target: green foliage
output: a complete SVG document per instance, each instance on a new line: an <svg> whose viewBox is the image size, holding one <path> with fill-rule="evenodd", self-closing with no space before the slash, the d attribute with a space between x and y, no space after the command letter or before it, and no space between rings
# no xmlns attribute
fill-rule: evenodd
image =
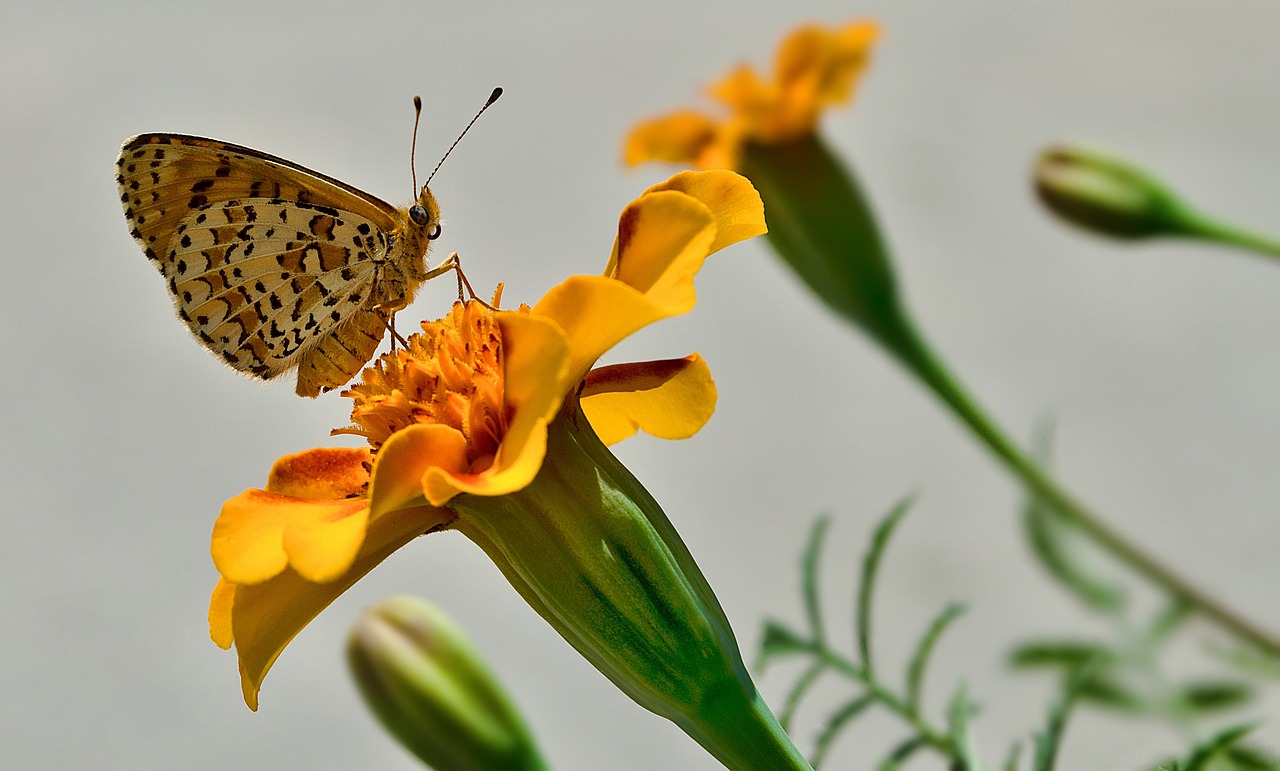
<svg viewBox="0 0 1280 771"><path fill-rule="evenodd" d="M919 749L926 745L920 736L914 736L899 743L878 767L879 771L895 771Z"/></svg>
<svg viewBox="0 0 1280 771"><path fill-rule="evenodd" d="M925 670L934 648L941 635L951 623L963 613L964 607L958 604L950 604L933 621L919 642L908 666L907 681L907 705L910 710L918 712L920 707Z"/></svg>
<svg viewBox="0 0 1280 771"><path fill-rule="evenodd" d="M807 622L813 639L825 643L825 635L820 607L820 600L818 587L819 581L818 575L820 551L829 523L829 518L823 517L816 521L806 550L802 559L803 589Z"/></svg>
<svg viewBox="0 0 1280 771"><path fill-rule="evenodd" d="M1045 731L1034 736L1033 771L1053 771L1065 729L1067 718L1075 701L1082 693L1090 679L1091 670L1097 665L1097 659L1089 659L1075 674L1070 680L1066 689L1049 709Z"/></svg>
<svg viewBox="0 0 1280 771"><path fill-rule="evenodd" d="M1155 767L1154 771L1208 771L1211 762L1220 757L1231 763L1229 752L1253 727L1248 725L1226 728L1193 748L1191 752L1184 760L1172 760Z"/></svg>
<svg viewBox="0 0 1280 771"><path fill-rule="evenodd" d="M1280 767L1280 759L1274 755L1258 748L1240 743L1234 743L1222 752L1222 758L1228 766L1237 771L1277 771Z"/></svg>
<svg viewBox="0 0 1280 771"><path fill-rule="evenodd" d="M1075 705L1121 712L1137 717L1165 721L1186 735L1204 735L1197 724L1248 704L1255 694L1253 684L1231 676L1182 682L1165 671L1163 655L1184 628L1190 609L1180 598L1168 597L1161 611L1146 619L1125 599L1125 591L1116 581L1099 577L1089 558L1096 556L1071 525L1052 510L1031 500L1023 508L1027 538L1042 567L1071 595L1109 624L1113 631L1110 640L1044 639L1019 643L1012 648L1007 659L1014 669L1057 673L1062 693L1051 716L1050 729L1037 737L1035 769L1052 767L1043 763L1056 752L1068 710ZM1239 726L1216 733L1207 741L1194 745L1188 757L1166 762L1160 769L1212 768L1216 771L1280 767L1266 752L1237 743L1247 730ZM1256 652L1235 650L1223 658L1243 672L1271 668L1280 673L1276 658ZM1049 430L1037 431L1036 454L1042 461L1048 458Z"/></svg>
<svg viewBox="0 0 1280 771"><path fill-rule="evenodd" d="M767 621L765 625L758 665L762 666L769 661L785 656L808 652L813 649L811 643L777 621Z"/></svg>
<svg viewBox="0 0 1280 771"><path fill-rule="evenodd" d="M829 521L823 517L815 523L801 561L802 602L805 609L805 629L802 633L774 620L766 623L758 663L762 667L772 662L806 655L812 661L791 687L778 720L788 727L804 698L823 674L831 672L855 682L860 690L824 719L810 762L817 768L836 739L874 705L902 718L909 732L879 766L884 769L894 769L925 747L945 757L955 768L977 770L967 718L974 710L966 698L954 706L948 730L931 726L922 712L921 697L928 662L941 635L962 612L960 605L950 605L933 620L916 646L907 668L905 694L877 678L871 667L872 609L877 575L891 536L912 502L909 496L887 512L874 529L870 546L863 558L855 605L857 662L833 650L826 641L820 600L818 568Z"/></svg>
<svg viewBox="0 0 1280 771"><path fill-rule="evenodd" d="M969 700L966 686L962 683L957 689L950 703L948 711L948 720L949 734L955 755L951 767L957 771L981 771L982 767L976 753L976 743L970 720L977 712L976 706Z"/></svg>
<svg viewBox="0 0 1280 771"><path fill-rule="evenodd" d="M789 692L784 703L784 708L779 717L779 721L784 729L789 731L791 722L795 712L803 698L826 669L826 663L820 660L810 666L798 679Z"/></svg>
<svg viewBox="0 0 1280 771"><path fill-rule="evenodd" d="M1179 696L1182 703L1189 709L1199 712L1214 712L1236 708L1251 700L1253 696L1252 688L1243 683L1231 681L1204 681L1184 685Z"/></svg>
<svg viewBox="0 0 1280 771"><path fill-rule="evenodd" d="M1096 660L1107 661L1114 657L1114 653L1103 644L1084 642L1031 642L1018 645L1010 655L1010 661L1014 666L1026 668L1063 667L1074 670Z"/></svg>
<svg viewBox="0 0 1280 771"><path fill-rule="evenodd" d="M826 724L818 735L814 752L810 764L816 769L820 766L830 746L846 725L875 703L875 697L870 695L864 695L846 702L840 709L830 715Z"/></svg>
<svg viewBox="0 0 1280 771"><path fill-rule="evenodd" d="M1125 602L1124 593L1119 587L1091 573L1083 563L1082 551L1088 547L1088 543L1072 524L1061 518L1054 509L1033 496L1028 498L1023 507L1023 523L1026 535L1034 553L1051 576L1086 605L1097 611L1108 613L1122 611ZM1053 435L1053 423L1044 420L1032 437L1032 454L1042 466L1048 466Z"/></svg>
<svg viewBox="0 0 1280 771"><path fill-rule="evenodd" d="M872 601L877 573L884 550L898 523L911 506L911 498L907 498L898 503L882 520L874 531L871 546L863 560L860 585L857 597L856 618L856 634L862 666L869 677L873 673L870 643Z"/></svg>
<svg viewBox="0 0 1280 771"><path fill-rule="evenodd" d="M1188 735L1206 735L1195 724L1247 704L1254 694L1253 683L1238 678L1220 677L1176 683L1163 674L1158 657L1186 626L1187 606L1173 599L1149 618L1135 618L1136 610L1124 601L1124 587L1093 574L1081 543L1051 510L1029 505L1024 509L1030 537L1045 568L1070 594L1117 629L1114 639L1035 639L1014 644L1007 659L1016 670L1054 674L1058 684L1051 695L1044 725L1032 738L1031 771L1052 771L1066 741L1070 715L1082 707L1122 712L1137 717L1166 720ZM817 769L837 739L854 726L859 717L876 708L898 717L907 732L876 768L896 770L923 750L941 758L952 771L982 771L973 722L979 710L963 684L954 687L943 726L935 725L927 718L924 694L929 663L943 635L964 612L964 606L954 603L944 607L930 622L912 650L901 687L886 681L880 668L873 668L874 599L878 576L890 542L912 503L910 495L889 509L874 526L854 591L854 650L848 655L830 647L821 601L819 566L830 523L826 516L815 521L800 562L804 622L802 630L772 619L765 626L757 666L799 659L808 661L788 692L778 719L787 730L816 684L829 674L851 682L854 692L822 719L809 762ZM1236 725L1192 746L1185 757L1164 762L1159 771L1280 771L1280 762L1267 752L1239 741L1249 729ZM1276 674L1274 661L1232 652L1217 652L1219 660ZM1000 769L1015 771L1022 767L1022 742L1014 742Z"/></svg>

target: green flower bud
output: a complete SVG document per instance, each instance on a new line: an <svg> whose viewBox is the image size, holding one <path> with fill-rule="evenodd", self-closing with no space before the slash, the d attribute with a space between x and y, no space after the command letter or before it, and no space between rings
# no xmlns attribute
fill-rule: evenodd
<svg viewBox="0 0 1280 771"><path fill-rule="evenodd" d="M1044 152L1036 165L1034 182L1037 194L1046 207L1067 221L1093 232L1118 238L1133 239L1185 233L1185 209L1174 194L1149 174L1121 160L1098 152L1077 147L1056 147Z"/></svg>
<svg viewBox="0 0 1280 771"><path fill-rule="evenodd" d="M348 644L348 660L355 679L371 710L406 749L436 771L488 771L494 769L532 771L546 767L523 720L470 642L463 630L440 610L414 597L396 597L384 600L366 611L352 628Z"/></svg>

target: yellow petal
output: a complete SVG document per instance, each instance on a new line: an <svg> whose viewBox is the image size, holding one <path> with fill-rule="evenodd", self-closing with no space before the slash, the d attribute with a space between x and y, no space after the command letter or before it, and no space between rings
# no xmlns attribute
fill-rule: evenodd
<svg viewBox="0 0 1280 771"><path fill-rule="evenodd" d="M571 276L548 292L531 311L534 316L547 318L560 327L570 344L567 382L575 383L582 378L601 355L627 336L653 322L671 315L628 284L603 276Z"/></svg>
<svg viewBox="0 0 1280 771"><path fill-rule="evenodd" d="M216 567L227 580L237 584L252 584L265 581L279 574L291 564L314 576L331 576L336 572L341 572L354 556L363 538L368 505L364 499L323 500L293 497L260 490L247 490L224 504L213 530L211 553Z"/></svg>
<svg viewBox="0 0 1280 771"><path fill-rule="evenodd" d="M789 35L779 47L775 61L775 79L785 94L788 108L798 113L809 112L816 116L822 107L847 101L858 76L864 71L869 59L870 47L878 35L878 27L871 22L854 22L840 29L812 26L799 28Z"/></svg>
<svg viewBox="0 0 1280 771"><path fill-rule="evenodd" d="M452 473L463 473L467 471L467 441L460 431L446 425L417 423L408 426L392 434L379 450L374 466L370 491L371 506L374 520L393 510L426 503L423 491L424 478L429 469L436 468ZM441 512L442 520L452 519L452 514Z"/></svg>
<svg viewBox="0 0 1280 771"><path fill-rule="evenodd" d="M634 127L626 139L624 147L624 160L629 166L652 160L679 163L693 163L704 152L707 145L713 141L716 135L716 124L708 117L693 111L681 111L642 122Z"/></svg>
<svg viewBox="0 0 1280 771"><path fill-rule="evenodd" d="M762 109L777 99L776 89L770 84L765 82L750 66L743 65L736 68L720 81L712 85L709 90L712 96L740 115L749 115Z"/></svg>
<svg viewBox="0 0 1280 771"><path fill-rule="evenodd" d="M838 60L826 82L826 89L823 94L824 101L829 104L841 103L849 98L857 79L865 69L869 61L870 49L879 36L880 32L878 25L868 21L860 21L852 23L837 31Z"/></svg>
<svg viewBox="0 0 1280 771"><path fill-rule="evenodd" d="M289 566L306 580L322 583L334 580L349 568L364 540L369 517L369 508L366 501L358 500L361 505L346 510L332 509L319 516L300 517L289 523L283 534L283 546L289 557Z"/></svg>
<svg viewBox="0 0 1280 771"><path fill-rule="evenodd" d="M336 580L322 584L305 580L294 571L287 571L266 582L250 586L236 585L229 590L222 586L215 590L210 612L211 620L225 612L225 607L230 604L231 625L238 657L245 703L253 710L257 709L259 689L268 671L288 643L317 615L343 592L393 552L432 527L439 509L395 509L372 523L359 553L347 571ZM219 634L224 623L220 620L210 626ZM233 590L234 598L228 603L226 594Z"/></svg>
<svg viewBox="0 0 1280 771"><path fill-rule="evenodd" d="M232 617L236 585L229 582L224 578L220 577L212 593L208 617L211 639L219 647L225 650L230 648L234 641L232 623Z"/></svg>
<svg viewBox="0 0 1280 771"><path fill-rule="evenodd" d="M272 467L266 489L271 492L302 498L338 499L359 495L369 480L367 463L371 460L368 447L352 448L330 447L313 449L281 457Z"/></svg>
<svg viewBox="0 0 1280 771"><path fill-rule="evenodd" d="M498 313L497 319L502 332L504 363L504 403L510 414L507 430L492 464L487 468L467 473L455 473L443 468L428 469L423 479L423 491L428 501L440 505L459 493L493 496L506 494L527 486L540 470L546 449L546 426L558 410L569 390L582 376L571 372L570 346L564 330L553 320L543 317L535 310L532 315L509 312Z"/></svg>
<svg viewBox="0 0 1280 771"><path fill-rule="evenodd" d="M211 552L215 565L223 576L231 575L236 583L264 581L283 571L288 565L288 556L283 547L283 532L291 512L282 503L300 500L290 497L255 489L251 489L225 502L213 530Z"/></svg>
<svg viewBox="0 0 1280 771"><path fill-rule="evenodd" d="M710 208L692 196L668 189L644 194L626 207L620 217L618 233L607 275L638 290L669 316L688 312L695 304L693 280L709 253L716 236L716 220Z"/></svg>
<svg viewBox="0 0 1280 771"><path fill-rule="evenodd" d="M685 193L699 200L711 210L717 225L716 236L710 247L710 254L738 242L767 232L763 203L759 194L746 177L728 170L682 171L663 182L649 188L645 193L673 190Z"/></svg>
<svg viewBox="0 0 1280 771"><path fill-rule="evenodd" d="M695 168L706 170L731 170L740 168L744 143L748 136L744 122L735 118L722 122L717 128L716 140L706 145L693 164Z"/></svg>
<svg viewBox="0 0 1280 771"><path fill-rule="evenodd" d="M669 439L683 439L692 436L711 418L716 402L716 390L708 366L697 353L681 359L614 365L593 370L587 375L581 395L581 408L598 436L607 446L633 435L639 428L653 436Z"/></svg>
<svg viewBox="0 0 1280 771"><path fill-rule="evenodd" d="M423 479L422 489L427 500L442 506L456 496L463 493L485 496L500 496L522 489L532 481L540 469L546 452L547 430L547 418L536 418L523 433L522 441L512 442L513 451L507 454L509 462L500 467L496 465L477 473L451 473L438 468L429 469ZM504 440L504 449L511 438L509 434Z"/></svg>

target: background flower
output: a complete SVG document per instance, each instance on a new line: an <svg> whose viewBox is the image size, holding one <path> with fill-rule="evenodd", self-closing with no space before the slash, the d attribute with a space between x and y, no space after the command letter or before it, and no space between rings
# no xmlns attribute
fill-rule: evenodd
<svg viewBox="0 0 1280 771"><path fill-rule="evenodd" d="M857 80L868 63L872 44L878 35L878 27L870 21L856 21L840 26L806 25L794 29L782 39L774 55L772 69L758 72L752 64L741 64L707 88L721 109L709 115L693 110L680 110L643 121L635 125L625 141L624 160L630 165L652 160L689 164L699 168L739 168L744 143L770 145L791 143L813 133L825 108L850 100Z"/></svg>

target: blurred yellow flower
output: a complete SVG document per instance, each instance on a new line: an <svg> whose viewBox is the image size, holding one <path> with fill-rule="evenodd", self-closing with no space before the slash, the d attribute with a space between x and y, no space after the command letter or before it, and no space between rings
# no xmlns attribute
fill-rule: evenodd
<svg viewBox="0 0 1280 771"><path fill-rule="evenodd" d="M354 399L352 426L335 432L365 435L369 448L320 448L281 458L272 469L266 488L248 490L226 502L214 527L211 552L220 576L209 611L211 637L220 647L236 646L245 701L254 710L263 678L285 646L319 612L383 559L418 535L451 526L459 515L448 506L455 496L506 496L528 487L548 459L548 427L578 405L606 444L642 430L664 438L685 438L699 430L714 410L715 390L708 367L696 354L677 360L617 365L590 372L598 358L622 339L656 320L690 311L695 303L693 280L706 257L725 246L765 232L762 202L748 180L728 171L683 172L646 191L623 210L606 274L572 276L548 292L534 307L497 311L477 301L456 304L449 315L410 337L407 348L382 356L344 396Z"/></svg>
<svg viewBox="0 0 1280 771"><path fill-rule="evenodd" d="M874 22L856 21L838 29L812 25L796 29L783 41L776 54L772 81L766 80L748 65L741 65L709 89L711 95L729 109L728 116L719 120L692 110L681 110L637 124L625 141L624 160L631 166L651 159L706 168L738 169L744 143L767 145L787 144L813 133L824 108L849 101L856 81L868 64L870 48L880 32Z"/></svg>

